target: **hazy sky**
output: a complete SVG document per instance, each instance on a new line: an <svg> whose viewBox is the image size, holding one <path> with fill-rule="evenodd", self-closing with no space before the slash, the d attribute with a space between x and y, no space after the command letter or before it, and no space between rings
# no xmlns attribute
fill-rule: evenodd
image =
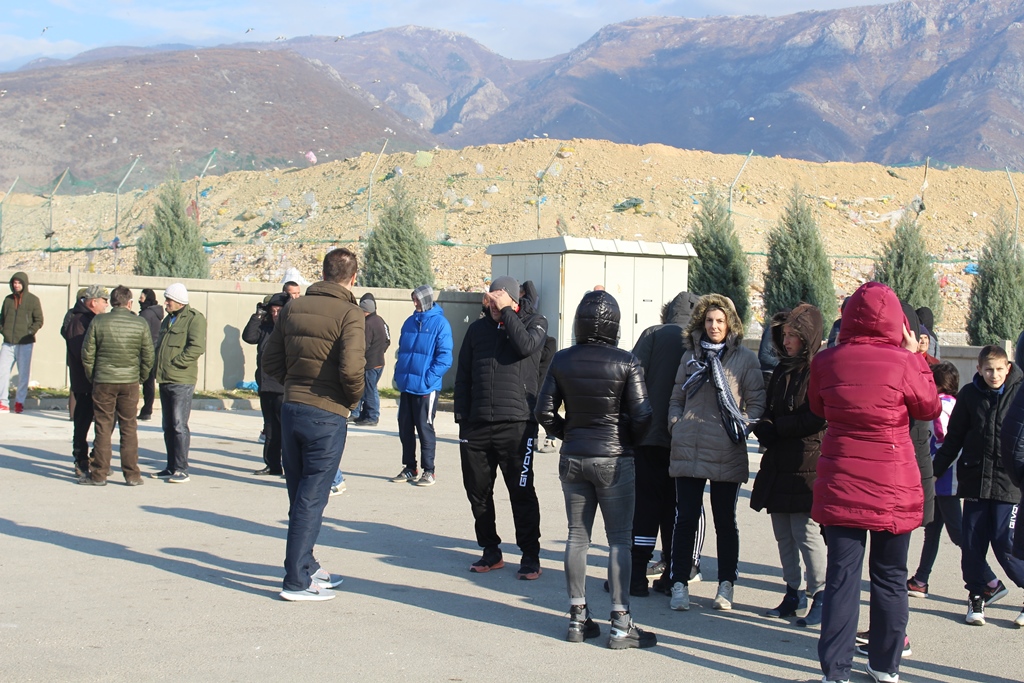
<svg viewBox="0 0 1024 683"><path fill-rule="evenodd" d="M144 46L165 43L185 43L204 46L248 40L266 40L307 35L348 35L408 24L463 32L503 56L522 59L548 57L569 51L605 25L642 16L775 15L883 3L879 0L634 0L344 0L327 2L311 0L3 0L0 6L0 68L11 68L39 56L67 57L90 48L114 45Z"/></svg>

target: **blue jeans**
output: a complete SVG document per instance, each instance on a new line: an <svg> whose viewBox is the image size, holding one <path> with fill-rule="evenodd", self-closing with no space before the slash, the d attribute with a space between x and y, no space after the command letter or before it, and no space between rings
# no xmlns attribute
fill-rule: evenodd
<svg viewBox="0 0 1024 683"><path fill-rule="evenodd" d="M284 590L305 591L310 585L312 576L320 567L313 554L313 549L321 527L323 512L328 500L333 479L338 472L347 434L347 423L345 417L315 407L287 401L282 407L282 457L289 499L289 523L286 546Z"/></svg>
<svg viewBox="0 0 1024 683"><path fill-rule="evenodd" d="M613 611L628 611L631 570L631 538L635 500L635 465L633 457L575 457L562 455L559 461L559 476L562 486L568 522L568 534L564 563L570 604L585 605L585 584L587 572L587 555L590 545L596 510L600 506L609 545L608 579Z"/></svg>
<svg viewBox="0 0 1024 683"><path fill-rule="evenodd" d="M366 369L364 373L365 384L364 393L359 404L352 412L352 417L361 420L375 422L379 420L380 412L380 402L378 386L377 385L383 371L383 365L382 367Z"/></svg>
<svg viewBox="0 0 1024 683"><path fill-rule="evenodd" d="M190 416L195 385L163 383L159 385L159 390L165 446L167 453L167 471L188 473L188 457L190 445L190 431L188 423Z"/></svg>

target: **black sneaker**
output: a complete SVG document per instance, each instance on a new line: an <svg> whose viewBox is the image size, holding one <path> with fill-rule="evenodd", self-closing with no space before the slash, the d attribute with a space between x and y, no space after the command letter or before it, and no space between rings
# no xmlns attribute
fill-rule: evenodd
<svg viewBox="0 0 1024 683"><path fill-rule="evenodd" d="M535 580L539 578L542 572L540 565L539 558L532 556L524 556L521 561L520 567L516 575L519 580Z"/></svg>
<svg viewBox="0 0 1024 683"><path fill-rule="evenodd" d="M1000 579L995 588L987 587L983 590L982 595L985 606L989 606L1005 597L1008 593L1008 589Z"/></svg>
<svg viewBox="0 0 1024 683"><path fill-rule="evenodd" d="M413 468L406 467L397 475L389 480L392 482L399 483L407 483L414 482L418 479L419 471Z"/></svg>
<svg viewBox="0 0 1024 683"><path fill-rule="evenodd" d="M499 549L486 548L481 558L469 566L472 573L486 573L495 570L500 569L504 567L503 557Z"/></svg>
<svg viewBox="0 0 1024 683"><path fill-rule="evenodd" d="M589 611L585 605L574 605L570 607L570 623L568 629L566 638L567 642L579 643L585 640L595 638L600 636L600 626L590 618Z"/></svg>
<svg viewBox="0 0 1024 683"><path fill-rule="evenodd" d="M164 479L170 479L174 475L173 471L165 468L159 472L149 475L153 478Z"/></svg>
<svg viewBox="0 0 1024 683"><path fill-rule="evenodd" d="M868 632L866 631L857 634L856 643L855 653L862 656L869 656L868 643ZM912 651L909 636L905 635L904 644L901 657L908 658L912 656Z"/></svg>
<svg viewBox="0 0 1024 683"><path fill-rule="evenodd" d="M283 471L279 470L273 470L269 467L265 467L261 469L254 471L252 475L263 476L279 476L283 474Z"/></svg>
<svg viewBox="0 0 1024 683"><path fill-rule="evenodd" d="M151 421L152 419L152 413L140 413L137 418L138 421Z"/></svg>
<svg viewBox="0 0 1024 683"><path fill-rule="evenodd" d="M642 630L633 623L629 612L613 612L612 616L610 633L608 641L608 648L616 650L638 648L650 648L658 643L655 634Z"/></svg>
<svg viewBox="0 0 1024 683"><path fill-rule="evenodd" d="M359 418L352 422L355 426L366 427L372 427L378 425L378 420L372 420Z"/></svg>

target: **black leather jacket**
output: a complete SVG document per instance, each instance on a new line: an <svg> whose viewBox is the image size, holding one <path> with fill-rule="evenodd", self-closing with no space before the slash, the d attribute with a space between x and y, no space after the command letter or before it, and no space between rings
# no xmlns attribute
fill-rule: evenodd
<svg viewBox="0 0 1024 683"><path fill-rule="evenodd" d="M633 455L633 445L640 442L649 429L652 413L640 361L628 351L617 348L620 315L617 303L608 292L599 291L586 294L577 309L574 326L577 345L555 353L538 398L536 417L549 433L563 440L560 450L561 455L579 457L612 457ZM558 410L564 404L565 418L559 415Z"/></svg>

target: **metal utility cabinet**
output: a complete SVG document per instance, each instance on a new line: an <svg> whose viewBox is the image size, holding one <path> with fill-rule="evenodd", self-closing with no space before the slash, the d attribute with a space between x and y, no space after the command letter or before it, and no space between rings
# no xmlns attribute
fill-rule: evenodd
<svg viewBox="0 0 1024 683"><path fill-rule="evenodd" d="M573 344L573 321L578 304L583 295L600 284L615 297L621 309L620 348L631 349L644 328L660 323L662 305L688 287L688 262L697 255L691 244L641 242L560 236L551 238L491 245L486 251L491 257L491 278L509 274L521 282L532 280L540 292L540 311L548 320L549 334L557 339L559 349Z"/></svg>

